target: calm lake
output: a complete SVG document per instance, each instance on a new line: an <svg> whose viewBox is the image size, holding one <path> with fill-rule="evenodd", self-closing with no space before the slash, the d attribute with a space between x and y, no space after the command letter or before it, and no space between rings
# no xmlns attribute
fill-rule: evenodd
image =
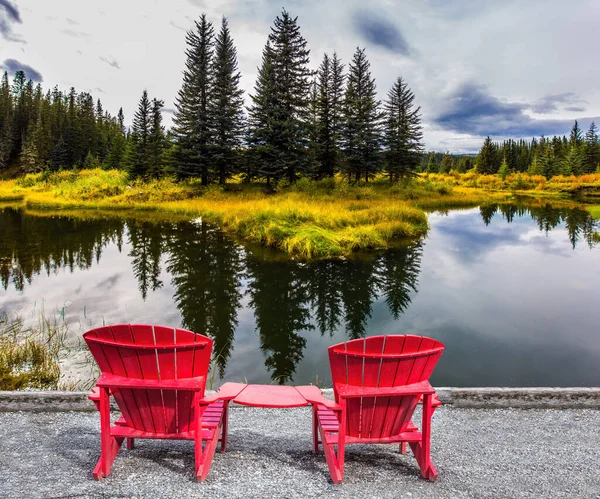
<svg viewBox="0 0 600 499"><path fill-rule="evenodd" d="M0 209L0 310L31 315L31 310L63 311L74 335L104 323L138 322L182 326L215 339L216 385L222 380L307 384L330 385L327 346L349 339L378 334L418 334L442 340L447 347L430 381L437 386L600 386L600 323L598 311L600 292L600 249L589 242L593 224L586 211L547 206L496 205L429 215L431 228L426 240L348 261L302 263L286 260L280 254L245 248L213 226L200 221L156 224L127 220L103 220L83 221L62 217L45 218L25 215L15 209ZM81 377L84 371L72 368Z"/></svg>

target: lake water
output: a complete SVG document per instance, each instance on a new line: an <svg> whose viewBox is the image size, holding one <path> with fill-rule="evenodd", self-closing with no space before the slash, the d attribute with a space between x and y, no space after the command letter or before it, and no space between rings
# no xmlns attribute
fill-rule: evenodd
<svg viewBox="0 0 600 499"><path fill-rule="evenodd" d="M218 379L259 383L330 383L327 347L347 339L379 334L420 334L441 340L447 347L430 381L437 386L600 386L600 322L598 312L600 292L600 248L590 243L593 223L585 211L547 206L502 205L430 214L431 232L425 240L349 261L303 263L287 260L279 254L241 246L215 227L202 221L156 224L126 220L82 221L65 217L34 217L9 208L0 209L0 310L30 314L32 309L63 312L75 335L102 323L142 322L184 327L213 337Z"/></svg>

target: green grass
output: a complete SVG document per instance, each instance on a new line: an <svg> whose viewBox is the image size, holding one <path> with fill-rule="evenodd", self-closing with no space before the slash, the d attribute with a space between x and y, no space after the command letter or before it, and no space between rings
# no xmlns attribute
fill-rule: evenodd
<svg viewBox="0 0 600 499"><path fill-rule="evenodd" d="M38 325L34 327L26 327L24 321L18 316L10 316L5 312L0 312L0 390L21 390L28 389L51 390L59 388L60 372L59 359L66 337L66 328L41 316Z"/></svg>
<svg viewBox="0 0 600 499"><path fill-rule="evenodd" d="M586 206L586 208L590 213L593 219L598 220L600 220L600 205L590 205Z"/></svg>
<svg viewBox="0 0 600 499"><path fill-rule="evenodd" d="M281 182L274 190L266 191L264 183L242 184L237 179L223 186L203 187L194 179L182 183L169 178L145 182L129 180L124 172L95 169L31 174L16 180L0 181L0 202L12 202L36 213L59 211L79 218L132 215L155 219L174 220L199 217L215 223L245 241L284 251L291 257L305 259L347 257L358 251L387 248L397 239L424 236L428 229L425 211L444 210L510 200L514 194L499 177L472 174L458 175L422 175L392 186L385 177L380 177L369 183L350 184L340 176L319 181L301 179L292 185ZM531 188L540 179L508 176L507 182Z"/></svg>

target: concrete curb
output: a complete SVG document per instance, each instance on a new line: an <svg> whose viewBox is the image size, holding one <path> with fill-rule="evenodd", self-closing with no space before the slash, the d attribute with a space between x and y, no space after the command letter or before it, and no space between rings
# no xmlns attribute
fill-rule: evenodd
<svg viewBox="0 0 600 499"><path fill-rule="evenodd" d="M436 388L437 392L440 399L444 404L459 408L514 408L527 409L551 408L555 409L574 408L600 409L600 388L592 387L590 388ZM95 410L94 404L87 399L88 392L40 391L0 391L0 412L26 411L39 412L53 412L74 411L83 412ZM326 397L333 398L333 389L326 389L322 391ZM208 394L215 391L207 391Z"/></svg>

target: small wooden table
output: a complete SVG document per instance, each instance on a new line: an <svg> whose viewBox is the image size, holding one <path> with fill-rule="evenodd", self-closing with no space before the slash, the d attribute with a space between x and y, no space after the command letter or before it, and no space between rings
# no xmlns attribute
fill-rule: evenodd
<svg viewBox="0 0 600 499"><path fill-rule="evenodd" d="M302 407L317 403L325 403L332 402L322 396L322 392L318 387L310 385L306 386L257 385L253 384L233 383L229 382L222 385L216 394L206 397L205 400L222 400L227 402L231 401L237 404L254 407L273 408L291 408Z"/></svg>

